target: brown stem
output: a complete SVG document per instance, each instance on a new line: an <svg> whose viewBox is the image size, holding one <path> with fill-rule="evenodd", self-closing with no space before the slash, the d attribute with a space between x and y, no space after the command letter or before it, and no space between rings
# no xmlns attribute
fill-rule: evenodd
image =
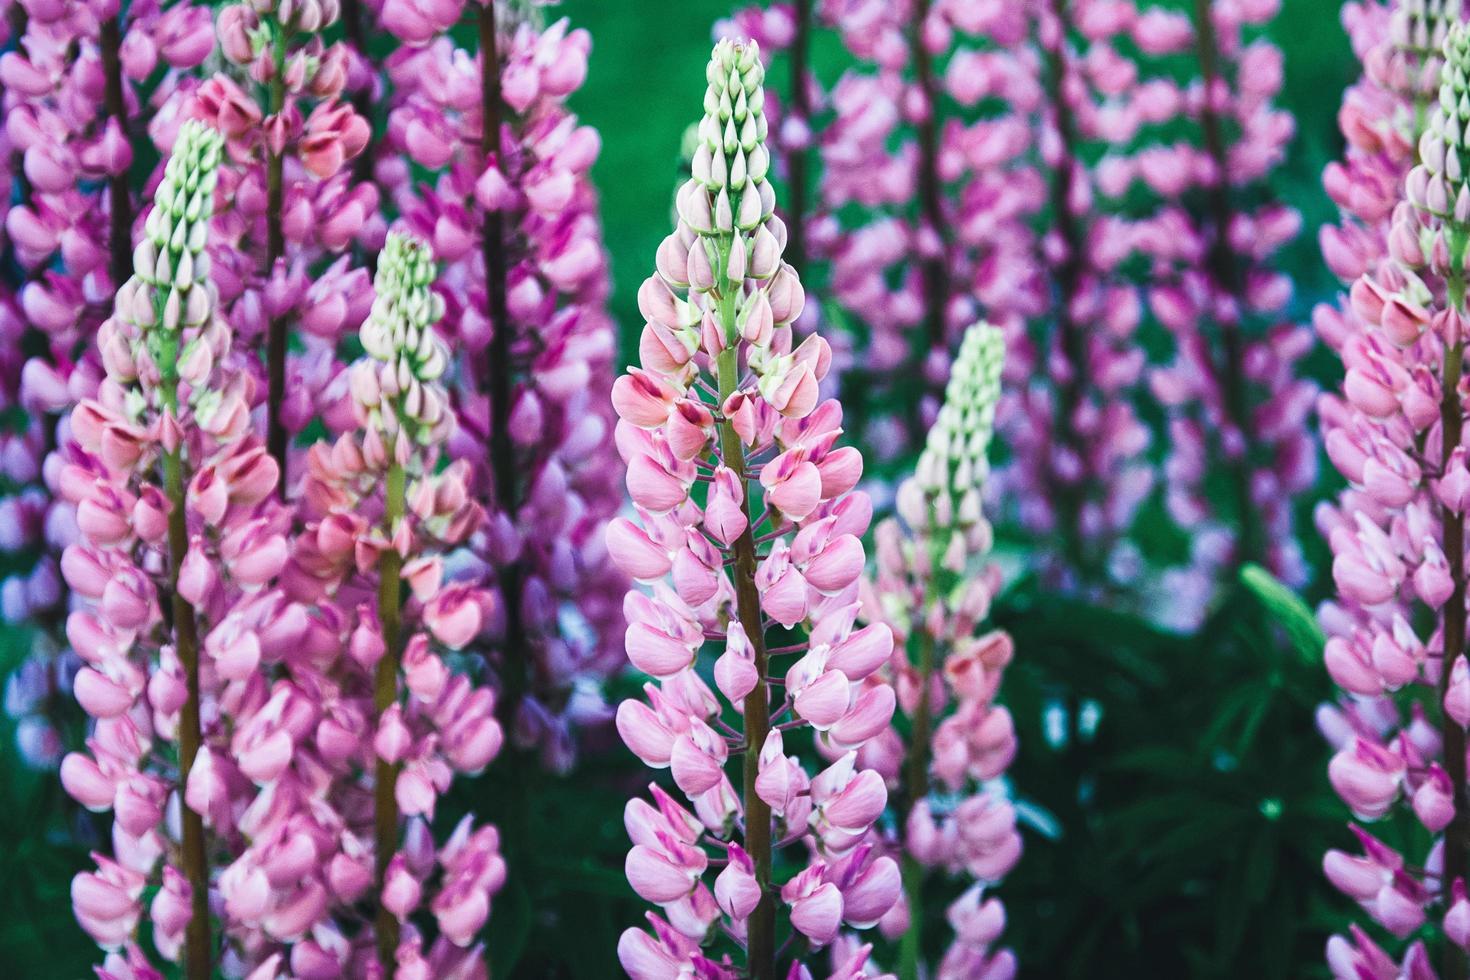
<svg viewBox="0 0 1470 980"><path fill-rule="evenodd" d="M1069 372L1057 391L1058 402L1054 419L1057 429L1055 436L1079 459L1086 458L1089 448L1080 438L1073 423L1083 399L1088 356L1085 332L1073 315L1073 306L1084 285L1085 233L1069 204L1078 161L1076 125L1065 92L1067 74L1065 26L1068 18L1068 0L1053 0L1053 10L1059 26L1056 44L1045 51L1050 79L1050 101L1060 149L1059 160L1052 172L1049 193L1052 222L1063 244L1063 257L1052 271L1056 288L1055 314L1058 345ZM1086 575L1088 561L1081 524L1084 488L1081 482L1065 482L1049 471L1045 476L1052 485L1050 495L1058 512L1058 526L1063 552L1077 574Z"/></svg>
<svg viewBox="0 0 1470 980"><path fill-rule="evenodd" d="M376 920L377 958L389 976L395 968L400 929L398 920L382 903L388 865L398 847L400 821L395 789L400 766L377 756L374 789ZM375 716L380 722L384 713L398 700L398 681L401 652L401 555L391 546L380 556L378 612L385 652L376 667L374 690ZM393 464L387 473L385 492L385 531L391 542L397 523L404 517L406 473L401 465Z"/></svg>
<svg viewBox="0 0 1470 980"><path fill-rule="evenodd" d="M790 204L787 209L787 243L784 256L801 278L806 275L805 221L807 210L808 166L811 150L809 145L788 151L789 195ZM791 48L790 106L792 112L810 132L811 110L807 80L810 42L811 0L794 0L795 31Z"/></svg>
<svg viewBox="0 0 1470 980"><path fill-rule="evenodd" d="M924 114L916 126L919 152L918 192L922 215L921 224L931 230L942 244L948 237L938 165L939 137L937 115L938 87L935 80L932 56L923 42L923 25L929 13L930 0L916 0L910 34L910 45L915 68L915 81L924 101ZM925 317L929 348L946 347L945 314L950 288L947 258L941 246L938 253L925 258L922 263L925 298Z"/></svg>
<svg viewBox="0 0 1470 980"><path fill-rule="evenodd" d="M496 507L513 520L518 507L517 463L509 428L513 394L512 327L507 307L507 256L504 218L500 210L483 212L482 243L489 319L493 330L484 369L490 404L489 452ZM529 682L529 660L522 618L522 571L517 560L498 570L505 616L502 674L503 689L499 703L502 723L510 733ZM481 149L487 163L491 161L505 173L502 140L502 97L494 0L479 10L479 29L482 63L482 118Z"/></svg>
<svg viewBox="0 0 1470 980"><path fill-rule="evenodd" d="M1233 217L1228 184L1228 156L1220 120L1213 98L1220 80L1217 42L1211 10L1212 0L1195 0L1197 52L1205 94L1200 121L1206 150L1215 165L1216 178L1207 190L1213 230L1207 260L1208 271L1217 287L1235 299L1237 310L1245 307L1245 278L1226 237ZM1224 363L1221 367L1224 406L1229 424L1243 434L1250 432L1250 412L1244 368L1244 351L1239 322L1231 318L1219 322ZM1265 550L1264 530L1252 501L1250 460L1247 452L1229 461L1239 506L1240 539L1235 558L1237 566L1260 560Z"/></svg>
<svg viewBox="0 0 1470 980"><path fill-rule="evenodd" d="M767 652L758 590L755 583L756 555L742 442L731 421L720 422L721 453L724 465L732 470L743 490L742 505L748 525L733 547L735 561L732 569L737 600L737 614L752 646L758 681L745 700L743 714L745 728L744 779L745 849L752 860L762 895L747 924L747 964L750 980L774 980L776 974L775 951L775 908L772 887L772 811L756 791L756 781L759 774L759 756L770 729ZM738 387L738 349L729 345L718 356L718 381L722 405ZM727 301L721 303L727 333L734 320L733 304Z"/></svg>
<svg viewBox="0 0 1470 980"><path fill-rule="evenodd" d="M133 217L128 173L125 169L109 178L109 273L112 286L118 289L131 274L132 252L131 232ZM125 139L128 132L128 122L120 59L122 12L116 18L103 20L99 26L99 42L104 81L104 105L107 115L116 121Z"/></svg>
<svg viewBox="0 0 1470 980"><path fill-rule="evenodd" d="M288 496L288 435L280 415L284 404L287 352L287 321L283 315L269 319L267 342L267 450L277 464L280 476L277 489L283 502ZM284 199L284 161L282 155L268 151L267 168L267 253L265 274L268 279L275 274L277 263L283 260L285 253L283 221ZM276 68L269 85L271 115L283 112L285 91L283 77L286 48L284 27L278 23L274 26Z"/></svg>
<svg viewBox="0 0 1470 980"><path fill-rule="evenodd" d="M188 547L184 467L181 448L164 456L165 492L170 503L168 522L169 569L168 576L175 650L186 677L187 698L180 712L178 731L179 757L178 791L182 800L201 742L200 687L197 624L194 609L178 590L178 578ZM185 974L188 980L210 980L212 968L209 907L208 902L209 878L202 816L186 804L180 806L182 831L181 864L191 890L191 916L185 934ZM170 371L163 384L170 410L177 414L177 373Z"/></svg>

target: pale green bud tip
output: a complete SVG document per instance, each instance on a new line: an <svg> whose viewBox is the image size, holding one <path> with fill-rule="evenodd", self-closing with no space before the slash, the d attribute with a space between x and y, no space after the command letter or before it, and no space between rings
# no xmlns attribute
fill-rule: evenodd
<svg viewBox="0 0 1470 980"><path fill-rule="evenodd" d="M441 376L447 365L447 349L431 327L444 315L444 299L432 290L436 274L436 265L429 244L409 234L391 233L380 256L374 284L375 296L369 315L360 330L360 337L368 356L401 369L400 386L407 386L409 375L420 381L432 381Z"/></svg>
<svg viewBox="0 0 1470 980"><path fill-rule="evenodd" d="M916 472L919 483L931 492L954 494L957 498L981 486L988 468L986 457L993 432L995 411L1001 390L1001 375L1006 353L1002 331L987 323L977 323L968 329L952 368L942 408L928 435Z"/></svg>
<svg viewBox="0 0 1470 980"><path fill-rule="evenodd" d="M962 407L975 411L992 411L999 397L1001 376L1005 357L1005 344L1002 331L989 323L981 322L973 325L967 330L946 391L946 402L956 397L962 400Z"/></svg>
<svg viewBox="0 0 1470 980"><path fill-rule="evenodd" d="M426 289L433 284L436 274L435 263L430 246L425 241L411 234L399 232L390 232L380 255L374 287L379 294L392 293L401 295L412 289Z"/></svg>
<svg viewBox="0 0 1470 980"><path fill-rule="evenodd" d="M1442 77L1442 101L1447 88L1457 96L1464 93L1467 70L1470 70L1470 27L1463 21L1458 20L1450 25L1445 37L1443 51L1445 62Z"/></svg>
<svg viewBox="0 0 1470 980"><path fill-rule="evenodd" d="M1421 55L1438 55L1442 50L1445 37L1451 26L1460 20L1461 0L1400 0L1391 12L1388 31L1391 42L1400 50Z"/></svg>

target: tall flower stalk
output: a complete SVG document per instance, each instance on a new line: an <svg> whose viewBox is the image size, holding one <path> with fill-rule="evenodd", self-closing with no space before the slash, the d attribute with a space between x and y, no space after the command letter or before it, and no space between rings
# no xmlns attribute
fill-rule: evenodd
<svg viewBox="0 0 1470 980"><path fill-rule="evenodd" d="M1151 370L1151 392L1166 410L1169 454L1164 466L1164 503L1174 522L1191 537L1189 563L1165 570L1158 583L1170 598L1160 618L1178 628L1196 628L1209 607L1218 583L1247 562L1261 563L1294 586L1304 582L1307 571L1294 524L1294 499L1317 480L1317 455L1306 424L1317 389L1297 368L1312 348L1311 331L1282 317L1292 294L1291 279L1277 270L1272 258L1299 232L1298 211L1272 198L1268 180L1283 160L1295 130L1294 119L1276 104L1284 73L1282 52L1259 32L1276 12L1273 4L1236 7L1203 1L1195 5L1191 45L1180 54L1199 69L1200 83L1185 107L1199 136L1177 164L1186 175L1171 178L1166 193L1181 205L1171 255L1162 256L1175 272L1157 271L1148 288L1149 309L1173 341L1172 362ZM1212 472L1227 473L1230 494L1207 493L1206 484ZM1182 207L1194 193L1205 203L1192 213Z"/></svg>
<svg viewBox="0 0 1470 980"><path fill-rule="evenodd" d="M1009 636L996 629L977 636L999 582L998 570L986 564L992 532L982 513L983 486L989 467L987 456L1000 391L1005 342L999 329L979 323L968 330L955 363L943 405L912 476L899 487L897 517L885 519L877 528L877 569L872 591L865 596L866 616L893 629L897 642L891 670L908 729L903 755L895 847L903 853L904 902L883 923L884 932L900 931L898 976L910 980L923 976L1000 978L1013 975L1016 961L1008 951L991 952L1005 921L999 901L982 897L986 885L1002 878L1019 858L1021 843L1015 828L1015 813L998 781L1017 750L1009 712L993 702L1013 650ZM948 908L957 935L932 975L925 962L922 938L927 921L925 897L932 868L977 879ZM886 737L892 745L904 745L895 731Z"/></svg>
<svg viewBox="0 0 1470 980"><path fill-rule="evenodd" d="M1323 400L1323 415L1331 421L1328 452L1351 486L1322 520L1333 549L1337 599L1322 610L1328 671L1349 697L1347 713L1327 712L1322 716L1339 748L1328 770L1334 786L1361 822L1388 816L1402 797L1435 840L1432 852L1412 864L1397 850L1355 825L1363 856L1330 851L1324 863L1328 877L1394 936L1405 938L1436 916L1441 977L1465 977L1470 907L1464 900L1470 833L1470 800L1466 796L1465 727L1470 721L1470 664L1466 660L1465 510L1470 504L1470 479L1463 442L1464 399L1465 259L1470 237L1470 189L1465 185L1467 94L1470 89L1470 34L1458 20L1429 30L1446 29L1438 99L1418 143L1418 157L1387 226L1387 251L1351 286L1351 304L1357 328L1334 332L1346 370L1341 397ZM1335 937L1328 947L1329 963L1340 976L1353 969L1381 972L1389 957L1363 932L1355 929L1351 939ZM1415 941L1406 952L1404 972L1430 971L1425 944ZM1402 126L1417 114L1383 122Z"/></svg>
<svg viewBox="0 0 1470 980"><path fill-rule="evenodd" d="M386 64L392 97L387 147L436 175L432 183L413 180L407 168L379 167L379 177L409 226L445 259L446 330L465 354L448 390L459 424L453 452L472 462L472 492L487 510L487 532L472 541L479 572L498 596L497 612L479 647L501 686L500 712L521 765L534 751L551 771L564 771L574 764L578 729L609 718L597 684L620 663L621 599L628 583L601 548L602 529L619 507L621 468L611 441L610 391L616 331L605 306L610 285L590 169L600 150L600 136L569 112L565 102L585 81L590 38L564 19L543 26L520 5L498 2L476 8L478 46L454 39L448 10L392 0L383 9L382 22L406 44ZM507 788L507 808L527 809L528 780L516 777Z"/></svg>
<svg viewBox="0 0 1470 980"><path fill-rule="evenodd" d="M900 888L897 867L862 840L887 801L882 776L858 766L856 750L889 722L893 701L885 686L862 690L892 650L887 627L854 627L870 504L862 494L848 494L862 472L860 454L837 446L842 409L816 392L831 358L826 342L812 335L793 350L791 326L805 302L800 283L781 255L785 234L770 183L762 67L756 46L721 41L711 57L692 177L677 192L678 229L658 248L657 271L639 290L645 326L636 367L614 385L619 447L629 465L628 487L642 524L619 518L608 529L608 547L631 576L651 587L628 594L627 651L633 665L660 682L618 708L618 729L633 752L653 768L668 768L693 813L656 784L652 803L631 801L624 820L634 844L626 868L635 892L663 908L668 919L649 915L654 934L630 928L618 946L623 967L636 979L689 970L717 977L801 975L800 950L832 943L842 924L869 927L890 908ZM813 778L786 749L785 732L809 726L838 749L837 761ZM780 886L776 868L785 846L800 842L809 849L807 866ZM706 639L722 647L713 673L722 702L694 668ZM732 755L742 757L739 790L725 770ZM866 948L844 957L846 969L861 970ZM776 626L793 642L767 643ZM723 936L734 943L737 958L719 949ZM780 678L773 664L798 656ZM704 873L719 866L712 893Z"/></svg>
<svg viewBox="0 0 1470 980"><path fill-rule="evenodd" d="M446 302L434 289L435 264L426 242L395 231L378 257L373 306L359 333L364 354L349 371L357 430L312 450L302 498L310 520L296 555L297 568L314 583L302 594L319 593L323 616L350 626L349 656L338 663L330 682L344 700L354 691L371 690L365 723L372 736L352 742L357 706L346 702L333 727L332 767L342 781L340 806L346 818L353 797L350 762L372 760L371 828L361 828L371 839L375 958L384 972L460 970L480 959L475 943L506 872L494 826L475 827L471 814L437 852L428 822L455 772L480 772L498 753L503 740L492 690L475 682L473 671L453 671L458 654L480 634L494 601L483 591L446 573L445 557L481 525L484 513L468 496L466 464L436 465L456 425L444 379L451 366L449 349L437 330ZM329 876L340 922L366 890L356 863L366 843L345 834L339 845L345 881ZM428 950L412 916L426 906L436 918L440 939ZM443 870L431 899L435 863Z"/></svg>
<svg viewBox="0 0 1470 980"><path fill-rule="evenodd" d="M1041 96L1035 52L1025 45L1030 8L1018 4L982 6L940 2L780 4L744 8L717 27L757 39L768 58L784 55L793 74L792 97L776 108L772 146L792 188L792 209L807 198L796 196L815 172L816 192L800 214L783 212L790 227L801 221L803 273L827 285L806 316L813 325L831 324L837 364L855 430L881 459L893 458L917 442L935 412L954 350L966 326L981 312L1013 331L1044 309L1043 282L1034 272L1035 233L1027 224L1045 205L1045 185L1027 158L1031 122ZM808 72L807 50L824 32L838 37L848 58L835 82Z"/></svg>
<svg viewBox="0 0 1470 980"><path fill-rule="evenodd" d="M7 533L18 559L0 589L6 621L30 623L35 651L11 688L10 709L17 714L24 757L54 767L63 748L62 732L75 726L64 681L77 667L63 632L67 597L56 559L73 537L71 507L45 477L45 458L66 442L57 417L75 401L94 393L102 371L96 360L95 337L117 290L132 271L133 226L142 198L128 175L135 156L130 140L151 109L164 116L178 111L188 92L187 71L206 59L214 43L208 11L188 4L136 4L107 13L80 13L64 6L14 4L7 9L14 42L0 60L9 173L5 210L5 259L20 270L5 327L14 334L7 369L10 395L28 415L26 432L6 437L5 472L16 493L5 500ZM147 51L123 51L122 38L129 31L155 39Z"/></svg>
<svg viewBox="0 0 1470 980"><path fill-rule="evenodd" d="M230 152L226 174L227 206L221 213L216 258L223 273L221 294L236 330L249 338L262 337L267 446L284 476L278 491L284 501L293 487L289 451L292 439L325 407L323 392L342 368L333 355L338 342L361 322L366 309L356 300L367 295L365 270L351 268L344 254L353 244L380 247L383 231L377 188L357 181L348 163L365 150L370 134L368 124L344 98L350 55L343 43L324 44L321 36L339 16L337 0L322 3L232 4L221 9L217 26L222 54L246 75L247 91L232 74L220 73L202 83L190 111L226 134ZM292 357L291 340L296 339L305 352Z"/></svg>
<svg viewBox="0 0 1470 980"><path fill-rule="evenodd" d="M68 628L86 665L76 678L77 697L98 723L87 753L68 756L61 775L74 796L91 808L117 808L119 862L104 860L98 873L78 875L72 896L82 925L106 948L132 943L143 889L164 851L158 829L168 794L184 795L202 745L200 648L195 592L190 586L191 513L200 517L199 476L216 457L240 460L245 404L240 389L210 387L214 365L230 353L229 331L216 317L205 249L223 143L219 133L191 123L181 129L134 255L135 274L119 290L114 317L103 325L98 341L107 374L96 400L83 402L70 416L70 429L85 457L71 463L63 481L77 507L80 538L63 556L63 569L73 590L94 604L72 614ZM182 963L190 980L210 977L216 952L210 936L209 865L202 815L188 805L181 806L177 880L160 894L177 898L186 911L155 923L155 943L167 955L180 949L172 923L183 932ZM246 500L273 485L268 475L234 489ZM176 757L149 756L153 737L176 743ZM146 688L151 711L137 703Z"/></svg>

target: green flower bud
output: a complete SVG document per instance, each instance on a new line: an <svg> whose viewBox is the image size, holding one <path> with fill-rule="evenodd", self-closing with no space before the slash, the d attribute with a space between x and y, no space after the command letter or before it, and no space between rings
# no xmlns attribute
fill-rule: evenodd
<svg viewBox="0 0 1470 980"><path fill-rule="evenodd" d="M949 511L960 517L975 512L988 470L988 449L993 434L995 412L1001 390L1001 375L1005 354L1004 337L999 329L986 323L978 323L968 328L947 384L944 404L928 435L925 448L916 467L916 478L931 496L949 496Z"/></svg>
<svg viewBox="0 0 1470 980"><path fill-rule="evenodd" d="M419 442L426 444L443 435L446 421L452 417L443 410L448 401L438 382L449 366L449 352L433 325L444 315L444 300L432 290L437 270L428 244L408 234L392 233L387 238L374 280L375 298L368 317L359 332L367 357L354 365L353 392L371 424L378 425L389 435L405 426Z"/></svg>

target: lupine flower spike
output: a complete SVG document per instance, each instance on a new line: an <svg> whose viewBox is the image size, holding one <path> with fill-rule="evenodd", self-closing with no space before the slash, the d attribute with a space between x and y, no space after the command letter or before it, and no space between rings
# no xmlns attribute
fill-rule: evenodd
<svg viewBox="0 0 1470 980"><path fill-rule="evenodd" d="M908 747L892 729L870 744L871 761L890 778L904 782L895 840L882 842L904 856L905 900L880 924L885 934L901 933L899 976L908 980L931 975L947 980L974 977L1001 980L1015 974L1014 955L991 948L1004 926L1004 912L997 898L984 898L984 889L1004 876L1021 855L1015 813L999 780L1017 751L1014 729L1008 710L993 703L1012 650L1011 638L999 629L977 634L1000 582L997 568L986 564L992 534L981 507L1004 355L1004 338L997 328L980 323L970 328L960 348L942 407L915 470L898 491L898 514L877 527L877 569L872 591L865 594L865 616L892 629L897 641L891 671L900 709L908 720ZM974 880L947 909L956 935L934 973L925 967L922 944L927 876L936 868Z"/></svg>
<svg viewBox="0 0 1470 980"><path fill-rule="evenodd" d="M541 28L522 4L488 3L471 8L478 23L478 50L452 31L460 6L389 0L382 7L382 24L406 44L385 63L392 94L385 151L376 173L409 229L430 243L442 261L446 316L440 324L461 362L448 388L458 423L450 453L472 463L472 494L486 505L487 525L471 542L479 572L498 595L496 614L478 648L498 676L501 718L525 762L533 750L555 772L573 765L576 730L611 718L597 685L621 664L621 600L628 583L602 547L604 527L621 505L621 466L610 436L614 419L609 398L617 333L606 308L609 278L590 170L600 151L600 136L568 111L565 101L585 80L590 37L563 19ZM524 779L513 779L512 792L533 792ZM418 167L436 175L431 183L418 178Z"/></svg>
<svg viewBox="0 0 1470 980"><path fill-rule="evenodd" d="M96 396L73 409L69 427L81 453L61 477L63 490L76 505L80 541L67 549L61 566L70 586L86 603L71 615L67 629L84 663L74 687L82 705L97 721L87 754L73 754L64 761L61 777L72 795L89 808L115 810L114 860L103 859L98 874L79 874L72 887L78 919L103 948L114 950L134 943L144 888L154 882L166 847L161 828L169 798L180 804L180 836L173 864L163 865L161 898L154 903L154 943L171 960L181 953L190 980L208 978L212 968L208 865L203 817L186 799L202 744L201 628L211 625L199 580L209 562L221 561L228 578L266 582L284 562L284 548L273 545L268 529L229 522L231 504L249 508L270 492L275 476L251 448L248 422L249 382L220 383L215 368L230 355L230 330L218 319L205 249L223 143L219 133L193 123L182 126L133 256L135 273L118 291L113 318L101 326L98 342L107 375ZM160 750L166 741L177 743L176 765Z"/></svg>
<svg viewBox="0 0 1470 980"><path fill-rule="evenodd" d="M1324 709L1319 718L1338 749L1328 769L1332 784L1359 822L1378 821L1405 802L1432 837L1432 847L1408 860L1387 843L1354 825L1363 854L1330 851L1323 862L1328 878L1393 935L1406 938L1432 920L1440 937L1441 977L1466 976L1465 882L1470 855L1470 814L1466 808L1466 724L1470 722L1470 668L1466 655L1465 513L1470 497L1464 445L1465 261L1470 235L1470 186L1466 185L1467 126L1470 122L1470 32L1457 20L1446 27L1430 16L1415 36L1445 32L1438 98L1418 143L1419 163L1410 170L1386 227L1387 254L1365 253L1366 272L1351 285L1351 318L1318 310L1319 327L1327 327L1347 369L1340 396L1323 399L1330 458L1351 484L1335 506L1318 515L1332 547L1336 599L1322 607L1327 669L1345 695L1341 707ZM1381 976L1398 970L1365 933L1355 929L1352 938L1333 937L1327 949L1335 976ZM1407 976L1433 976L1424 944L1410 944L1402 969ZM1414 116L1384 98L1390 116L1373 122L1392 140ZM1368 57L1395 59L1401 66L1409 55L1387 47ZM1406 3L1399 16L1439 13ZM1372 221L1368 197L1353 200Z"/></svg>
<svg viewBox="0 0 1470 980"><path fill-rule="evenodd" d="M658 682L618 708L618 728L628 746L650 767L668 770L691 810L655 783L650 801L632 800L624 819L633 842L626 866L633 888L667 916L649 915L653 933L630 928L619 943L620 961L635 980L689 973L707 977L809 977L797 951L832 944L843 924L870 927L891 907L899 891L898 867L864 840L887 801L883 778L859 763L858 750L889 721L893 698L864 694L892 649L886 626L856 627L857 595L871 505L862 493L850 493L863 469L857 450L837 447L842 407L817 393L830 362L829 346L815 334L793 349L791 325L805 302L799 279L781 259L786 228L773 213L762 66L755 45L720 41L711 57L692 177L677 192L678 227L657 250L656 272L639 291L646 321L640 344L640 362L614 385L618 445L628 463L628 488L640 521L615 520L607 533L612 554L645 588L628 593L628 659ZM809 725L841 751L835 763L811 777L785 734ZM713 692L695 667L707 638L716 646ZM775 864L800 843L806 867L777 878ZM843 969L859 974L869 952L860 946L846 957ZM738 757L743 779L738 790L725 770L732 756ZM784 673L772 665L796 657ZM767 644L778 627L783 645Z"/></svg>
<svg viewBox="0 0 1470 980"><path fill-rule="evenodd" d="M4 4L9 43L0 59L0 93L6 125L0 141L8 163L0 203L5 232L3 262L21 272L20 281L0 294L0 331L6 347L0 366L4 405L26 412L25 428L0 435L0 469L17 492L0 500L0 547L10 553L9 573L0 585L0 613L8 623L28 622L32 657L10 677L5 694L24 760L54 768L64 750L63 732L77 727L69 682L78 665L63 630L68 604L58 556L77 537L72 509L54 484L68 437L57 431L58 417L77 401L94 396L103 374L95 344L98 327L111 312L114 294L132 272L133 234L142 199L140 182L129 179L135 152L127 137L155 119L176 117L191 91L190 72L211 54L214 30L207 9L186 3L106 5L88 8L18 1ZM47 451L59 449L53 464L46 465Z"/></svg>

